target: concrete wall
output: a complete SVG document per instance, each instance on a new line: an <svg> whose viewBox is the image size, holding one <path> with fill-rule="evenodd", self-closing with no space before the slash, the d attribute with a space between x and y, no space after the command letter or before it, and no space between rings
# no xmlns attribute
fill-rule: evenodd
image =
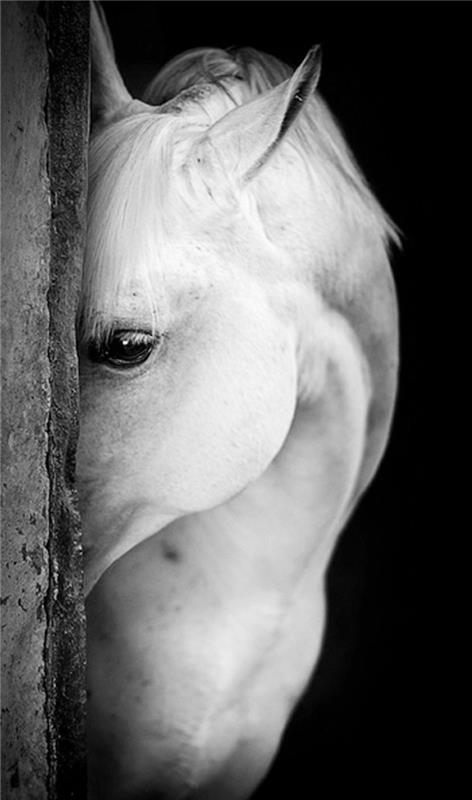
<svg viewBox="0 0 472 800"><path fill-rule="evenodd" d="M74 489L74 452L77 433L77 371L74 326L83 248L88 118L88 5L84 3L2 2L2 592L2 799L7 800L35 800L85 797L84 740L84 623L79 526Z"/></svg>

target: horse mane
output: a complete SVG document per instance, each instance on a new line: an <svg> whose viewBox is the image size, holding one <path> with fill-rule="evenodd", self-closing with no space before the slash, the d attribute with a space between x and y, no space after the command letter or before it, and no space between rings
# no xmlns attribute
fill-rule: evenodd
<svg viewBox="0 0 472 800"><path fill-rule="evenodd" d="M200 84L218 86L228 92L228 86L237 81L242 82L243 102L248 101L279 84L291 76L292 70L279 59L251 48L243 48L226 50L215 48L196 48L181 53L166 64L145 89L143 100L152 104L164 104L175 98L183 91Z"/></svg>
<svg viewBox="0 0 472 800"><path fill-rule="evenodd" d="M174 224L178 204L177 193L182 200L182 186L175 188L173 166L180 150L185 151L185 143L199 135L237 106L246 103L291 77L292 69L277 58L251 48L228 49L196 48L178 55L165 65L149 84L143 95L143 102L156 107L118 120L92 136L90 156L89 232L86 254L81 312L81 334L85 339L102 335L109 324L120 288L129 280L132 260L132 282L150 302L151 326L163 330L165 319L156 320L157 311L153 303L159 281L160 266L165 260L165 247ZM370 230L388 251L389 243L399 244L398 231L372 193L333 116L317 92L306 104L286 137L302 158L309 174L327 186L327 196L334 199L342 215L354 225ZM143 232L147 229L153 231L153 253L149 251Z"/></svg>
<svg viewBox="0 0 472 800"><path fill-rule="evenodd" d="M249 47L225 50L216 48L195 48L178 55L166 64L145 89L143 100L156 105L167 104L168 111L179 105L179 94L188 92L191 97L192 90L211 86L219 88L230 97L235 106L251 100L290 78L293 70L278 58ZM322 150L333 170L338 172L354 189L374 216L384 239L399 243L398 231L374 197L353 155L340 131L340 127L318 92L308 103L308 113L301 114L295 126L294 137L303 153L310 156L316 143ZM307 159L307 169L313 168L313 162Z"/></svg>

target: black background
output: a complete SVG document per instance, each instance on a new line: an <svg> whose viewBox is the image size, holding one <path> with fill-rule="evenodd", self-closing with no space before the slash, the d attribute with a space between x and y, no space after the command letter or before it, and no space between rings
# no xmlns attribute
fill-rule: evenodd
<svg viewBox="0 0 472 800"><path fill-rule="evenodd" d="M323 65L320 90L337 117L376 195L402 231L403 249L394 253L393 268L398 291L401 327L401 365L399 397L391 441L380 470L337 547L328 580L328 622L323 653L310 688L293 717L274 768L254 797L260 800L286 795L296 798L339 797L347 792L366 797L426 797L433 789L438 796L456 797L453 784L456 767L447 767L454 730L444 714L449 702L451 674L445 679L444 664L455 656L446 642L450 619L445 610L445 584L454 528L441 517L440 500L452 465L444 458L442 446L451 424L444 421L443 392L451 381L446 333L455 327L455 301L448 293L465 261L453 255L461 204L461 109L471 101L465 66L471 28L467 3L435 2L154 2L104 2L104 6L115 43L117 59L130 91L137 97L161 65L178 52L194 46L252 46L276 55L295 67L314 43L322 43Z"/></svg>

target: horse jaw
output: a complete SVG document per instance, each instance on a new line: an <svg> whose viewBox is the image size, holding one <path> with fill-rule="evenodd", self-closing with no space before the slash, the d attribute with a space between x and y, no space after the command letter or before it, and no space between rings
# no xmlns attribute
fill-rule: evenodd
<svg viewBox="0 0 472 800"><path fill-rule="evenodd" d="M233 497L264 472L284 442L293 417L296 400L296 337L291 321L281 317L253 277L215 266L208 255L206 260L212 276L211 287L201 289L197 302L190 293L184 293L176 312L162 350L150 359L143 373L137 376L121 375L86 362L81 369L81 430L77 457L80 500L87 557L87 583L89 590L115 559L173 519L215 507ZM194 252L181 260L184 264L196 259ZM128 312L120 308L120 320Z"/></svg>

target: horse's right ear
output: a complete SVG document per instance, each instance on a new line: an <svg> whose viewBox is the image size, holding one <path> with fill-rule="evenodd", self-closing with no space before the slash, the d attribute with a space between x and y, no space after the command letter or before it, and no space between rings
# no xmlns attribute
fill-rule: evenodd
<svg viewBox="0 0 472 800"><path fill-rule="evenodd" d="M305 104L314 93L319 80L321 64L320 47L315 45L308 53L304 60L290 78L252 100L236 107L220 119L202 136L197 145L204 148L209 146L219 154L219 158L227 173L234 174L244 183L253 179L275 151L292 127Z"/></svg>
<svg viewBox="0 0 472 800"><path fill-rule="evenodd" d="M105 122L121 108L133 99L126 88L115 61L113 46L110 32L107 25L104 13L99 3L92 0L91 5L91 29L90 33L91 47L91 112L92 124L99 122Z"/></svg>

